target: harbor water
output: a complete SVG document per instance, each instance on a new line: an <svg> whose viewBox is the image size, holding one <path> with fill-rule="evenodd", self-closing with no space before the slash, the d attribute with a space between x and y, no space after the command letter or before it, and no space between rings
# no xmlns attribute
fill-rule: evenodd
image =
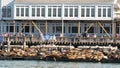
<svg viewBox="0 0 120 68"><path fill-rule="evenodd" d="M22 60L0 60L0 68L119 68L120 66L120 64L118 63L91 63L89 62L90 63L84 62L61 62L47 61L42 61L28 60L30 61Z"/></svg>

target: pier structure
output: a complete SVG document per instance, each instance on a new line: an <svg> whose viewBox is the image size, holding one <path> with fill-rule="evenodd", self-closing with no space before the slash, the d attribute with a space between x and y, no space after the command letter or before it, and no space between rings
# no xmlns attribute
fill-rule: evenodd
<svg viewBox="0 0 120 68"><path fill-rule="evenodd" d="M40 42L42 39L42 41L46 40L45 36L47 35L51 36L55 35L59 41L62 40L69 42L76 43L83 43L87 44L87 42L91 44L92 43L100 43L104 42L111 43L111 42L115 43L119 43L120 33L120 25L119 21L120 15L120 8L119 4L120 4L119 0L71 0L67 1L63 0L55 0L57 1L51 0L39 0L41 1L35 0L1 0L0 3L0 31L1 35L5 35L7 34L11 36L14 36L22 34L21 36L27 37L32 36L30 37L34 36L34 38L39 38Z"/></svg>

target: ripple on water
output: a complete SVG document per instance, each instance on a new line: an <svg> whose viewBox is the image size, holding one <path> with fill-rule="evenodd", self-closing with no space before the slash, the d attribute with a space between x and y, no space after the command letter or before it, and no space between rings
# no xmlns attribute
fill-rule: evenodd
<svg viewBox="0 0 120 68"><path fill-rule="evenodd" d="M61 62L47 61L21 61L13 60L15 61L11 60L0 60L0 68L119 68L120 66L120 65L118 62L117 64L113 63L114 64L110 63L92 63L78 62Z"/></svg>

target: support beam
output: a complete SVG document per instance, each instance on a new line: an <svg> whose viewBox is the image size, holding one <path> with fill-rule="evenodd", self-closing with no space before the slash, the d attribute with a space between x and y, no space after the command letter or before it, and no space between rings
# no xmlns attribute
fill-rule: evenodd
<svg viewBox="0 0 120 68"><path fill-rule="evenodd" d="M15 20L13 21L14 25L14 36L16 32L16 21Z"/></svg>
<svg viewBox="0 0 120 68"><path fill-rule="evenodd" d="M103 30L107 35L109 38L110 36L108 32L107 32L103 25L99 22L98 23Z"/></svg>
<svg viewBox="0 0 120 68"><path fill-rule="evenodd" d="M92 22L85 32L87 33L90 28L95 24L93 23Z"/></svg>
<svg viewBox="0 0 120 68"><path fill-rule="evenodd" d="M29 32L31 35L32 31L32 21L30 21L29 24Z"/></svg>
<svg viewBox="0 0 120 68"><path fill-rule="evenodd" d="M46 36L48 33L48 23L46 19L45 27L46 31Z"/></svg>
<svg viewBox="0 0 120 68"><path fill-rule="evenodd" d="M78 21L78 36L80 36L80 21Z"/></svg>
<svg viewBox="0 0 120 68"><path fill-rule="evenodd" d="M64 21L62 19L62 35L64 38Z"/></svg>
<svg viewBox="0 0 120 68"><path fill-rule="evenodd" d="M35 23L33 20L32 23L37 30L39 31L42 41L44 41L44 36L40 29Z"/></svg>
<svg viewBox="0 0 120 68"><path fill-rule="evenodd" d="M28 23L26 23L28 22L24 23L23 27L21 28L19 32L23 32L22 31Z"/></svg>
<svg viewBox="0 0 120 68"><path fill-rule="evenodd" d="M7 42L7 52L10 52L10 37L8 37L7 40L8 44Z"/></svg>
<svg viewBox="0 0 120 68"><path fill-rule="evenodd" d="M96 21L95 26L95 30L94 28L95 32L93 33L98 33L98 25Z"/></svg>
<svg viewBox="0 0 120 68"><path fill-rule="evenodd" d="M114 39L116 32L116 23L113 19L112 21L112 36Z"/></svg>

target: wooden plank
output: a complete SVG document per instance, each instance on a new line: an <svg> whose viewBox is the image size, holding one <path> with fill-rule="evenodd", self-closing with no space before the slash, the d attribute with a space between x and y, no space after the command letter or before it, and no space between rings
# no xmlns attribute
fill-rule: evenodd
<svg viewBox="0 0 120 68"><path fill-rule="evenodd" d="M78 23L78 36L80 36L80 20Z"/></svg>
<svg viewBox="0 0 120 68"><path fill-rule="evenodd" d="M93 24L92 22L85 32L87 33L89 29L93 26L94 22Z"/></svg>
<svg viewBox="0 0 120 68"><path fill-rule="evenodd" d="M20 30L19 32L23 32L22 31L28 23L26 22Z"/></svg>
<svg viewBox="0 0 120 68"><path fill-rule="evenodd" d="M46 36L48 33L48 22L46 21L45 27L46 31Z"/></svg>
<svg viewBox="0 0 120 68"><path fill-rule="evenodd" d="M99 22L98 23L103 30L107 35L109 38L110 36L108 32L107 32L103 25Z"/></svg>
<svg viewBox="0 0 120 68"><path fill-rule="evenodd" d="M13 21L14 25L14 36L16 32L16 21L15 20Z"/></svg>
<svg viewBox="0 0 120 68"><path fill-rule="evenodd" d="M39 31L42 41L44 41L44 36L40 29L39 27L38 29L38 27L33 20L32 23L37 30Z"/></svg>

